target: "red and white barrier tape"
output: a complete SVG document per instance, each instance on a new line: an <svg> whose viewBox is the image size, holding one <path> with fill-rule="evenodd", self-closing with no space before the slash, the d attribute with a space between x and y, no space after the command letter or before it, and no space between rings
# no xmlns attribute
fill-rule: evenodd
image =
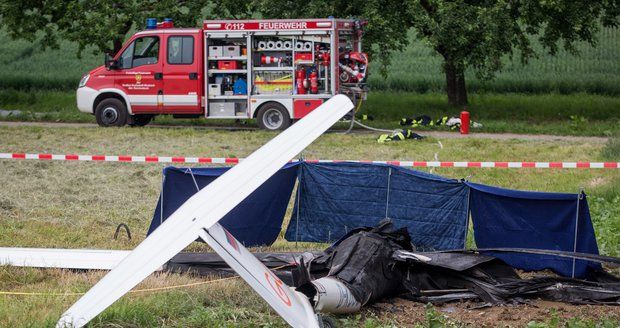
<svg viewBox="0 0 620 328"><path fill-rule="evenodd" d="M242 159L236 158L221 158L199 157L179 157L157 156L135 156L123 155L119 156L113 155L88 155L66 154L39 154L17 153L0 153L0 159L19 159L42 160L73 161L117 162L135 162L158 163L206 163L229 164L236 164Z"/></svg>
<svg viewBox="0 0 620 328"><path fill-rule="evenodd" d="M322 160L306 159L305 161L311 163L325 163L348 162L383 164L388 164L405 167L443 167L466 168L560 168L564 169L575 168L608 169L616 169L620 168L620 162L465 162L443 161L376 161L354 160ZM49 154L5 153L0 153L0 159L52 160L63 161L84 161L107 162L170 163L202 163L225 164L238 164L243 158L185 157L157 156L117 156L105 155Z"/></svg>
<svg viewBox="0 0 620 328"><path fill-rule="evenodd" d="M389 164L397 166L410 167L443 167L466 168L566 168L608 168L615 169L620 168L620 162L475 162L441 161L367 161L361 160L351 162L368 163L374 163ZM345 161L333 160L310 160L306 159L305 161L311 163L326 163L343 162Z"/></svg>

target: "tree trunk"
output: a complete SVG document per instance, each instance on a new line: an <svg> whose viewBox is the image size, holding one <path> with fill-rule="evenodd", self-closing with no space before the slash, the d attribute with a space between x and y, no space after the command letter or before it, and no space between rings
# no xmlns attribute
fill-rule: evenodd
<svg viewBox="0 0 620 328"><path fill-rule="evenodd" d="M129 20L127 20L118 32L118 37L114 38L113 41L113 46L112 53L109 55L115 56L121 49L123 45L125 37L130 30L133 24L133 22Z"/></svg>
<svg viewBox="0 0 620 328"><path fill-rule="evenodd" d="M446 61L444 64L444 68L446 80L446 90L448 98L449 105L456 106L456 72L455 74L456 69L451 62Z"/></svg>
<svg viewBox="0 0 620 328"><path fill-rule="evenodd" d="M113 40L113 49L111 54L110 55L114 57L121 49L123 45L123 40L119 38Z"/></svg>
<svg viewBox="0 0 620 328"><path fill-rule="evenodd" d="M447 59L444 64L444 68L446 80L446 90L448 97L448 101L451 106L463 106L468 103L467 96L464 71L452 62Z"/></svg>
<svg viewBox="0 0 620 328"><path fill-rule="evenodd" d="M459 106L464 106L468 104L467 92L466 87L464 71L462 70L457 73L456 98L456 105Z"/></svg>

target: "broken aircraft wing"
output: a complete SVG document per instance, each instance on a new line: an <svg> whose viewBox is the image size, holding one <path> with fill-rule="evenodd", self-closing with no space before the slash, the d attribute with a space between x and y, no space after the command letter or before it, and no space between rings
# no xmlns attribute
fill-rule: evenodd
<svg viewBox="0 0 620 328"><path fill-rule="evenodd" d="M235 272L239 274L262 298L266 300L273 309L293 327L299 327L318 328L319 326L312 306L305 295L296 291L285 284L268 268L262 263L239 242L225 229L218 222L210 228L203 230L200 235L203 240L209 244Z"/></svg>
<svg viewBox="0 0 620 328"><path fill-rule="evenodd" d="M81 249L63 249L41 248L26 248L0 247L0 266L5 265L29 267L54 268L81 269L111 270L128 255L131 251L115 250Z"/></svg>

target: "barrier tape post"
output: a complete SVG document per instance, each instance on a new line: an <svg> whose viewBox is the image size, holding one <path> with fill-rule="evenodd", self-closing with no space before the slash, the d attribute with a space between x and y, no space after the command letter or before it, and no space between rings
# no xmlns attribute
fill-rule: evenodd
<svg viewBox="0 0 620 328"><path fill-rule="evenodd" d="M620 169L620 162L536 162L526 161L518 162L496 161L478 162L480 161L403 161L391 160L387 161L367 160L335 160L305 159L306 162L313 163L327 163L350 162L373 164L387 164L404 167L422 167L431 168L435 167L452 168L517 168L590 169ZM0 153L0 159L25 160L75 161L110 162L139 163L211 164L238 164L243 158L188 157L160 156L103 155L52 154L44 153Z"/></svg>

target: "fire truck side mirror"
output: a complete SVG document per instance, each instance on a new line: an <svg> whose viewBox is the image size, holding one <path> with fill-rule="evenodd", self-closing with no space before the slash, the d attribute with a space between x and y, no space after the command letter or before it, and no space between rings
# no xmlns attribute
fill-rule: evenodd
<svg viewBox="0 0 620 328"><path fill-rule="evenodd" d="M111 70L118 69L118 61L113 59L111 55L107 53L105 55L104 64L106 68L106 69Z"/></svg>

